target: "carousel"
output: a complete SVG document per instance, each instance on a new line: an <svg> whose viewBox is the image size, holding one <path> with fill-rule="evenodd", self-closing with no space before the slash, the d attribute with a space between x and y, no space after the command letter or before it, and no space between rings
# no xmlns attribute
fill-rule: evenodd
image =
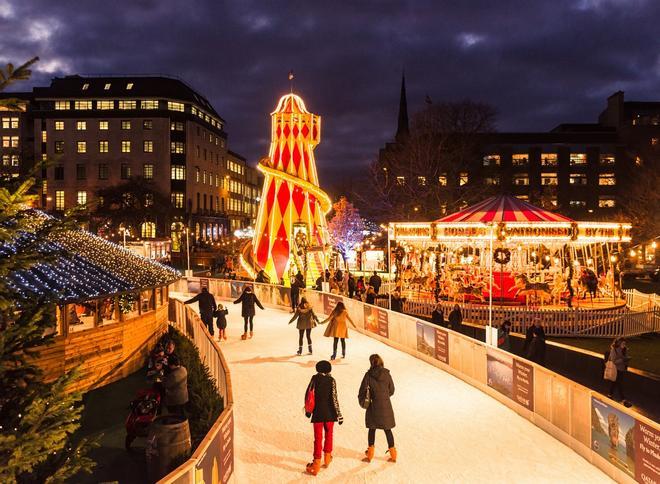
<svg viewBox="0 0 660 484"><path fill-rule="evenodd" d="M626 305L620 285L619 259L623 253L622 244L630 241L630 223L580 222L535 206L513 196L499 195L433 222L389 223L389 237L393 244L391 251L392 267L401 290L408 299L430 302L447 301L462 303L528 307L559 310L574 306L583 309L611 309Z"/></svg>

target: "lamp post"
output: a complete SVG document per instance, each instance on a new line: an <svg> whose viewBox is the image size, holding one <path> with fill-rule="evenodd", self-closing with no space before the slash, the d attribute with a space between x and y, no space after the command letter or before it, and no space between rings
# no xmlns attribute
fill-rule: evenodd
<svg viewBox="0 0 660 484"><path fill-rule="evenodd" d="M192 276L192 272L190 268L190 260L189 239L189 229L187 226L184 230L184 231L186 235L186 246L187 264L186 277L191 277Z"/></svg>
<svg viewBox="0 0 660 484"><path fill-rule="evenodd" d="M122 226L120 229L123 235L123 247L126 248L126 228Z"/></svg>

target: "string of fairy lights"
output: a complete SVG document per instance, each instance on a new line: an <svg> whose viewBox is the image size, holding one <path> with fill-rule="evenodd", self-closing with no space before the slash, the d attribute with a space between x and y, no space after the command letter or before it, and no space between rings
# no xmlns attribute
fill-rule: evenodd
<svg viewBox="0 0 660 484"><path fill-rule="evenodd" d="M35 263L28 269L15 271L9 274L9 285L23 298L56 294L59 301L63 302L88 299L151 287L166 285L178 279L180 275L176 270L136 254L118 245L84 231L80 230L54 235L48 240L41 240L33 233L23 233L11 243L0 246L0 257L9 257L19 255L27 246L36 247L37 251L49 259L53 256L52 261Z"/></svg>

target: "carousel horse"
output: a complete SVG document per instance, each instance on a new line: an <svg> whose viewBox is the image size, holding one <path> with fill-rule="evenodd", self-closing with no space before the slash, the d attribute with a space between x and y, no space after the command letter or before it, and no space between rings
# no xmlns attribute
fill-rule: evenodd
<svg viewBox="0 0 660 484"><path fill-rule="evenodd" d="M524 295L528 301L530 296L540 300L542 305L547 301L551 301L552 297L550 286L547 282L530 282L525 274L519 274L514 276L515 284L510 290L511 291L517 289L514 297L518 297L518 295Z"/></svg>
<svg viewBox="0 0 660 484"><path fill-rule="evenodd" d="M598 283L598 279L595 273L590 269L583 269L579 282L584 291L582 298L585 299L588 292L593 303L593 297L597 297Z"/></svg>
<svg viewBox="0 0 660 484"><path fill-rule="evenodd" d="M566 288L566 283L561 273L562 272L556 272L553 278L551 290L552 297L554 304L561 304L561 298L563 293Z"/></svg>

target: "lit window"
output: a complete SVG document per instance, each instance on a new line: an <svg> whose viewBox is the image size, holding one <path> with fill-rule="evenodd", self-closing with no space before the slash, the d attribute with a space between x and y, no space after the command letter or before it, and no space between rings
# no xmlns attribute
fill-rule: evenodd
<svg viewBox="0 0 660 484"><path fill-rule="evenodd" d="M153 141L151 140L144 140L143 143L143 152L148 153L152 153L153 151Z"/></svg>
<svg viewBox="0 0 660 484"><path fill-rule="evenodd" d="M76 125L76 129L79 131L82 131L87 129L87 125L86 121L77 121Z"/></svg>
<svg viewBox="0 0 660 484"><path fill-rule="evenodd" d="M191 113L194 115L198 114L197 113L197 108L193 106L191 108Z"/></svg>
<svg viewBox="0 0 660 484"><path fill-rule="evenodd" d="M642 166L643 162L642 158L638 156L636 156L635 159L635 164L638 166Z"/></svg>
<svg viewBox="0 0 660 484"><path fill-rule="evenodd" d="M571 153L570 156L570 166L575 166L586 165L587 163L587 155L584 153Z"/></svg>
<svg viewBox="0 0 660 484"><path fill-rule="evenodd" d="M151 222L144 222L141 226L141 236L144 238L154 238L156 235L156 227L155 223Z"/></svg>
<svg viewBox="0 0 660 484"><path fill-rule="evenodd" d="M145 206L148 207L153 206L154 204L154 197L153 193L146 193L145 196Z"/></svg>
<svg viewBox="0 0 660 484"><path fill-rule="evenodd" d="M527 166L529 162L529 157L527 153L516 153L512 155L512 166Z"/></svg>
<svg viewBox="0 0 660 484"><path fill-rule="evenodd" d="M426 177L424 176L418 176L417 179L418 185L423 186L427 185L426 184Z"/></svg>
<svg viewBox="0 0 660 484"><path fill-rule="evenodd" d="M569 203L570 207L576 208L585 207L586 207L586 201L582 200L570 200Z"/></svg>
<svg viewBox="0 0 660 484"><path fill-rule="evenodd" d="M557 174L555 173L542 173L541 176L541 184L544 185L557 185L558 183Z"/></svg>
<svg viewBox="0 0 660 484"><path fill-rule="evenodd" d="M152 180L154 175L154 165L150 163L143 165L143 178L147 180Z"/></svg>
<svg viewBox="0 0 660 484"><path fill-rule="evenodd" d="M132 172L130 165L126 164L121 164L121 179L130 179L132 174L131 172Z"/></svg>
<svg viewBox="0 0 660 484"><path fill-rule="evenodd" d="M440 186L446 186L447 184L447 176L445 175L441 175L440 177L439 175L438 181Z"/></svg>
<svg viewBox="0 0 660 484"><path fill-rule="evenodd" d="M557 166L557 162L558 158L556 153L542 153L541 156L541 162L542 166Z"/></svg>
<svg viewBox="0 0 660 484"><path fill-rule="evenodd" d="M126 140L122 140L121 143L121 152L124 153L130 153L131 151L131 141Z"/></svg>
<svg viewBox="0 0 660 484"><path fill-rule="evenodd" d="M132 110L136 109L137 105L137 101L133 100L119 100L118 103L118 109L127 110Z"/></svg>
<svg viewBox="0 0 660 484"><path fill-rule="evenodd" d="M157 100L141 100L140 105L141 109L148 110L154 110L159 108L159 101Z"/></svg>
<svg viewBox="0 0 660 484"><path fill-rule="evenodd" d="M173 192L171 193L171 197L172 205L176 208L183 208L184 206L184 194L179 192Z"/></svg>
<svg viewBox="0 0 660 484"><path fill-rule="evenodd" d="M99 143L99 153L108 153L109 151L109 142L106 140L100 140Z"/></svg>
<svg viewBox="0 0 660 484"><path fill-rule="evenodd" d="M77 144L77 153L85 153L87 152L86 147L86 142L84 141L78 141Z"/></svg>
<svg viewBox="0 0 660 484"><path fill-rule="evenodd" d="M397 185L404 185L405 183L405 177L403 176L398 176L397 175L396 180Z"/></svg>
<svg viewBox="0 0 660 484"><path fill-rule="evenodd" d="M130 130L131 128L131 121L129 120L122 120L121 123L121 129L124 130Z"/></svg>
<svg viewBox="0 0 660 484"><path fill-rule="evenodd" d="M46 143L47 141L47 132L48 131L44 130L42 132L42 143Z"/></svg>
<svg viewBox="0 0 660 484"><path fill-rule="evenodd" d="M601 173L599 176L599 185L603 186L604 185L616 185L616 177L614 173Z"/></svg>
<svg viewBox="0 0 660 484"><path fill-rule="evenodd" d="M177 154L181 154L185 153L185 146L183 142L171 142L171 153Z"/></svg>
<svg viewBox="0 0 660 484"><path fill-rule="evenodd" d="M185 180L186 178L186 167L183 165L171 165L171 179L174 180Z"/></svg>
<svg viewBox="0 0 660 484"><path fill-rule="evenodd" d="M44 194L44 195L48 193L48 189L47 180L43 180L42 185L42 194Z"/></svg>
<svg viewBox="0 0 660 484"><path fill-rule="evenodd" d="M108 130L108 121L99 121L99 130Z"/></svg>
<svg viewBox="0 0 660 484"><path fill-rule="evenodd" d="M5 129L15 129L19 127L19 118L15 117L3 117L2 120L2 128Z"/></svg>
<svg viewBox="0 0 660 484"><path fill-rule="evenodd" d="M599 208L613 208L617 205L615 199L611 198L599 198L599 200L598 204Z"/></svg>
<svg viewBox="0 0 660 484"><path fill-rule="evenodd" d="M56 154L60 154L64 153L64 141L55 141L54 144L54 151Z"/></svg>
<svg viewBox="0 0 660 484"><path fill-rule="evenodd" d="M66 100L68 101L55 101L55 110L69 110L70 108L70 101Z"/></svg>
<svg viewBox="0 0 660 484"><path fill-rule="evenodd" d="M486 185L498 185L500 184L500 180L499 176L495 176L491 177L486 177L484 180Z"/></svg>
<svg viewBox="0 0 660 484"><path fill-rule="evenodd" d="M168 104L168 110L175 111L184 112L185 107L183 103L168 101L167 106Z"/></svg>
<svg viewBox="0 0 660 484"><path fill-rule="evenodd" d="M15 154L12 154L11 157L11 166L17 167L20 163L20 159L19 155Z"/></svg>
<svg viewBox="0 0 660 484"><path fill-rule="evenodd" d="M184 131L184 123L182 122L171 122L171 131Z"/></svg>
<svg viewBox="0 0 660 484"><path fill-rule="evenodd" d="M587 178L586 174L576 173L572 173L571 175L570 173L569 183L572 185L587 185Z"/></svg>
<svg viewBox="0 0 660 484"><path fill-rule="evenodd" d="M74 108L77 110L91 110L92 108L92 101L90 100L80 100L74 102Z"/></svg>
<svg viewBox="0 0 660 484"><path fill-rule="evenodd" d="M78 191L77 194L77 204L81 206L85 206L87 203L87 192L85 191Z"/></svg>
<svg viewBox="0 0 660 484"><path fill-rule="evenodd" d="M516 198L521 199L519 200L527 201L529 200L529 196L527 195L516 195Z"/></svg>
<svg viewBox="0 0 660 484"><path fill-rule="evenodd" d="M84 83L82 87L82 90L88 90L89 86L89 83Z"/></svg>
<svg viewBox="0 0 660 484"><path fill-rule="evenodd" d="M111 83L106 83L104 86L104 90L109 90L111 87Z"/></svg>
<svg viewBox="0 0 660 484"><path fill-rule="evenodd" d="M63 190L56 190L55 193L55 209L59 211L63 211L65 207L65 194Z"/></svg>
<svg viewBox="0 0 660 484"><path fill-rule="evenodd" d="M614 165L615 163L615 156L611 154L600 154L600 164L603 165Z"/></svg>
<svg viewBox="0 0 660 484"><path fill-rule="evenodd" d="M98 171L98 179L101 180L107 180L108 178L108 165L106 164L99 164Z"/></svg>
<svg viewBox="0 0 660 484"><path fill-rule="evenodd" d="M469 181L469 177L467 172L461 172L459 175L459 186L461 186L466 185Z"/></svg>
<svg viewBox="0 0 660 484"><path fill-rule="evenodd" d="M207 173L205 169L203 172L203 179L202 183L205 184L206 184L207 180Z"/></svg>
<svg viewBox="0 0 660 484"><path fill-rule="evenodd" d="M501 160L500 155L496 154L490 154L485 156L484 155L482 162L483 162L483 166L499 166Z"/></svg>
<svg viewBox="0 0 660 484"><path fill-rule="evenodd" d="M76 167L76 179L79 180L85 180L86 178L86 166L83 164L77 164Z"/></svg>
<svg viewBox="0 0 660 484"><path fill-rule="evenodd" d="M96 102L96 106L98 110L113 110L114 108L114 101L112 100L97 100Z"/></svg>
<svg viewBox="0 0 660 484"><path fill-rule="evenodd" d="M529 185L529 176L526 174L514 174L512 178L512 183L513 185L524 186Z"/></svg>
<svg viewBox="0 0 660 484"><path fill-rule="evenodd" d="M650 141L650 144L653 146L657 146L658 144L659 139L656 137L652 137Z"/></svg>
<svg viewBox="0 0 660 484"><path fill-rule="evenodd" d="M143 129L145 130L149 130L153 129L153 121L151 120L143 120Z"/></svg>
<svg viewBox="0 0 660 484"><path fill-rule="evenodd" d="M64 130L64 121L55 121L55 129L56 131L60 131Z"/></svg>
<svg viewBox="0 0 660 484"><path fill-rule="evenodd" d="M126 88L126 90L132 90L134 84L131 82L132 83L127 83Z"/></svg>
<svg viewBox="0 0 660 484"><path fill-rule="evenodd" d="M198 168L196 168L195 175L195 182L198 183L200 182L200 169Z"/></svg>

